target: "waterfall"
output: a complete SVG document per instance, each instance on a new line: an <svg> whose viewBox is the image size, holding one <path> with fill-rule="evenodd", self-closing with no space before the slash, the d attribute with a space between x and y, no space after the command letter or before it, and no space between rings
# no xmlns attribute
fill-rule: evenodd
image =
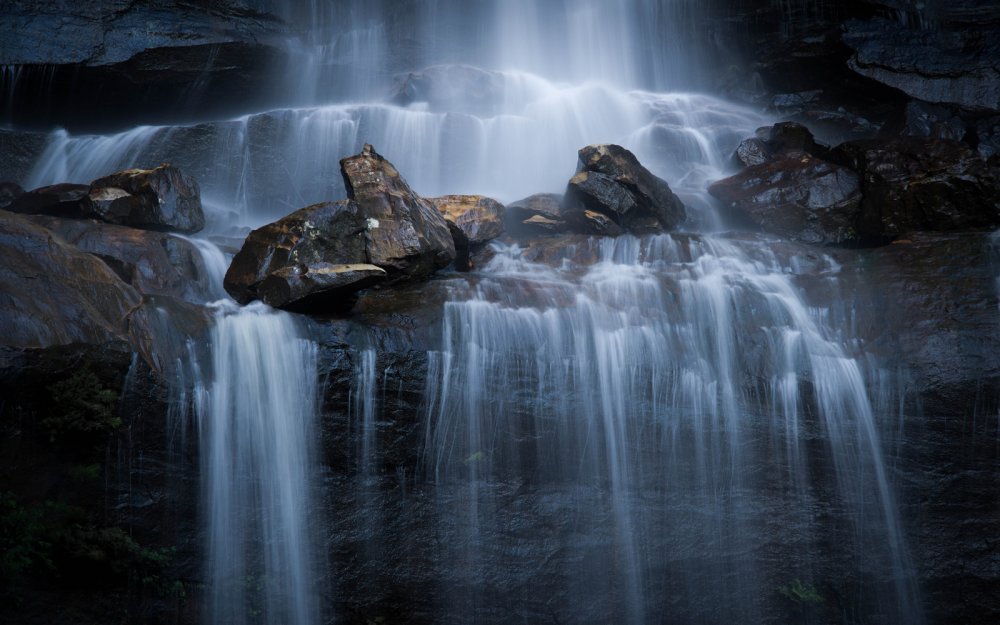
<svg viewBox="0 0 1000 625"><path fill-rule="evenodd" d="M203 509L207 530L207 605L204 622L217 624L280 623L307 625L319 623L318 586L320 581L317 548L310 522L313 500L311 475L317 399L316 344L301 338L290 316L256 303L240 309L231 304L219 303L211 342L212 378L202 382L197 410L200 437Z"/></svg>

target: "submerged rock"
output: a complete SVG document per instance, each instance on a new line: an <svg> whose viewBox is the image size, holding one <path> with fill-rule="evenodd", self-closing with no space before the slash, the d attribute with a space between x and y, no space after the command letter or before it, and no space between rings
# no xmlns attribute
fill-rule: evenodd
<svg viewBox="0 0 1000 625"><path fill-rule="evenodd" d="M1000 225L1000 172L988 165L975 150L960 142L944 139L928 139L907 137L890 141L872 140L849 142L836 147L837 158L860 173L864 198L858 229L860 237L875 242L889 240L911 231L950 231L968 229L993 228Z"/></svg>
<svg viewBox="0 0 1000 625"><path fill-rule="evenodd" d="M672 230L686 219L685 206L670 189L667 183L647 170L631 152L620 146L609 144L586 146L579 151L578 173L570 180L565 194L563 219L594 223L584 215L587 210L605 215L623 231L639 234Z"/></svg>
<svg viewBox="0 0 1000 625"><path fill-rule="evenodd" d="M424 278L455 260L455 246L446 220L433 204L414 193L391 164L366 145L362 154L341 160L341 168L351 199L312 205L251 232L226 273L224 284L226 291L242 304L258 298L271 306L298 309L343 309L353 304L353 292L380 282L393 283Z"/></svg>
<svg viewBox="0 0 1000 625"><path fill-rule="evenodd" d="M93 216L106 222L135 227L162 230L172 230L191 233L203 229L205 221L197 182L173 166L165 164L151 169L128 169L96 180L91 183L89 192L90 210Z"/></svg>
<svg viewBox="0 0 1000 625"><path fill-rule="evenodd" d="M849 169L802 153L798 158L782 158L750 167L731 177L716 182L709 186L709 193L747 216L765 231L805 243L816 244L837 244L851 241L856 238L855 226L862 197L859 176Z"/></svg>

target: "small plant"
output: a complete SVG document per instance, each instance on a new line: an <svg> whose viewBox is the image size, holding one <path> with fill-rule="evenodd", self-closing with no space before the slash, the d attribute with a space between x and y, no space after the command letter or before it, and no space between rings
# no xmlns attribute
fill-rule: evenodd
<svg viewBox="0 0 1000 625"><path fill-rule="evenodd" d="M805 584L798 579L795 579L789 584L779 587L778 591L784 596L796 603L803 605L810 604L822 604L825 600L813 585L809 584Z"/></svg>
<svg viewBox="0 0 1000 625"><path fill-rule="evenodd" d="M51 441L81 435L101 437L110 434L122 424L116 413L117 393L104 387L97 376L87 367L79 370L68 378L49 386L50 398L49 414L41 420L42 426L48 430Z"/></svg>

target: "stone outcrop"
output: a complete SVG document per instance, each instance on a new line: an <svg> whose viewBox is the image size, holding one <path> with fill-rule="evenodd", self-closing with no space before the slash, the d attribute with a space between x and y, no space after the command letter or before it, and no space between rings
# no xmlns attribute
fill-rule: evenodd
<svg viewBox="0 0 1000 625"><path fill-rule="evenodd" d="M80 219L90 215L89 186L85 185L68 183L60 183L38 188L18 195L7 205L6 210L16 213L46 215Z"/></svg>
<svg viewBox="0 0 1000 625"><path fill-rule="evenodd" d="M822 160L803 153L798 157L785 157L749 167L733 176L716 182L709 186L709 193L748 217L764 230L797 241L813 244L839 244L853 241L857 236L855 229L862 197L859 177L855 172L845 167Z"/></svg>
<svg viewBox="0 0 1000 625"><path fill-rule="evenodd" d="M567 226L562 214L563 196L559 194L542 193L532 195L507 205L505 216L505 229L512 234L519 235L553 233L565 231Z"/></svg>
<svg viewBox="0 0 1000 625"><path fill-rule="evenodd" d="M943 139L902 138L890 141L874 140L850 142L838 146L835 151L838 159L859 173L864 197L857 229L860 237L873 242L890 240L911 231L944 231L993 228L1000 226L1000 180L996 167L990 167L975 150L960 142Z"/></svg>
<svg viewBox="0 0 1000 625"><path fill-rule="evenodd" d="M843 41L855 51L848 64L855 72L900 90L910 96L927 102L957 104L968 108L1000 110L1000 31L997 27L916 29L889 19L873 19L865 21L854 20L847 23Z"/></svg>
<svg viewBox="0 0 1000 625"><path fill-rule="evenodd" d="M106 222L135 227L162 230L173 230L190 233L200 231L204 226L205 220L197 182L174 167L165 164L151 169L131 169L115 173L93 181L90 186L89 195L91 215Z"/></svg>
<svg viewBox="0 0 1000 625"><path fill-rule="evenodd" d="M738 145L734 155L735 160L742 166L750 166L759 165L774 159L784 157L795 157L807 154L823 159L828 158L829 150L816 142L812 132L805 126L797 122L788 121L777 123L771 126L757 129L755 136L745 139Z"/></svg>
<svg viewBox="0 0 1000 625"><path fill-rule="evenodd" d="M414 193L391 164L366 145L363 153L341 160L342 172L351 197L347 200L317 204L300 210L252 232L233 261L225 277L225 288L240 304L259 299L272 306L299 309L341 309L351 307L353 292L379 282L392 283L425 278L452 262L456 256L455 245L445 219L433 204Z"/></svg>
<svg viewBox="0 0 1000 625"><path fill-rule="evenodd" d="M667 183L642 166L631 152L620 146L610 144L586 146L580 150L577 174L569 182L564 199L563 219L593 224L597 221L586 216L586 211L603 214L623 231L639 234L672 230L686 219L685 206L670 189Z"/></svg>

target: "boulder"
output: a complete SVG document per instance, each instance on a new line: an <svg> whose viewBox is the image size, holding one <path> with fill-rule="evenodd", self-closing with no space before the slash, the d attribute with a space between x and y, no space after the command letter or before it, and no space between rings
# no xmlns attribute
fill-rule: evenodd
<svg viewBox="0 0 1000 625"><path fill-rule="evenodd" d="M741 166L753 166L762 164L771 160L772 156L771 149L766 138L761 138L761 130L758 130L757 136L752 137L742 140L737 147L734 156L735 161Z"/></svg>
<svg viewBox="0 0 1000 625"><path fill-rule="evenodd" d="M21 194L15 198L6 206L6 210L17 213L28 214L47 215L72 218L83 218L90 215L90 204L88 196L90 189L87 185L60 183L39 188Z"/></svg>
<svg viewBox="0 0 1000 625"><path fill-rule="evenodd" d="M849 67L857 73L902 91L912 97L931 103L949 103L971 108L1000 110L1000 28L915 29L897 21L885 19L862 20L853 20L846 23L842 41L855 52L848 62Z"/></svg>
<svg viewBox="0 0 1000 625"><path fill-rule="evenodd" d="M455 245L446 220L432 203L414 193L392 164L376 153L371 145L366 144L361 154L342 159L340 163L347 193L367 225L364 230L367 258L366 262L383 268L391 281L424 278L451 263L456 257Z"/></svg>
<svg viewBox="0 0 1000 625"><path fill-rule="evenodd" d="M561 232L567 230L567 225L562 216L562 208L563 198L562 194L541 193L532 195L507 205L505 215L505 229L514 234L532 234Z"/></svg>
<svg viewBox="0 0 1000 625"><path fill-rule="evenodd" d="M912 100L905 106L902 135L908 136L962 140L967 131L965 122L952 107L930 104L916 100Z"/></svg>
<svg viewBox="0 0 1000 625"><path fill-rule="evenodd" d="M858 175L849 169L802 153L798 158L787 157L750 167L733 176L716 182L709 186L709 193L744 214L766 231L801 242L813 244L837 244L851 242L856 236L855 226L862 197Z"/></svg>
<svg viewBox="0 0 1000 625"><path fill-rule="evenodd" d="M609 144L586 146L579 151L579 162L577 174L569 181L564 200L563 218L569 220L572 213L581 214L588 210L606 215L624 231L639 234L673 229L685 220L686 216L684 205L670 189L667 183L642 166L633 154L621 146ZM573 219L579 220L579 215Z"/></svg>
<svg viewBox="0 0 1000 625"><path fill-rule="evenodd" d="M504 230L505 207L494 199L477 195L448 195L429 199L443 215L452 233L457 248L465 248L483 244L502 235Z"/></svg>
<svg viewBox="0 0 1000 625"><path fill-rule="evenodd" d="M238 303L245 304L255 299L260 299L271 306L286 307L308 297L322 295L332 304L337 297L345 297L354 290L350 277L363 278L367 284L372 273L365 276L345 270L337 273L335 267L355 267L369 264L366 249L366 233L369 227L357 204L349 200L309 206L251 232L225 274L224 288ZM261 288L266 281L269 285L261 293Z"/></svg>
<svg viewBox="0 0 1000 625"><path fill-rule="evenodd" d="M92 181L89 191L90 211L94 217L110 223L157 230L173 230L183 232L196 232L202 229L205 221L197 182L171 165L164 164L152 169L129 169Z"/></svg>
<svg viewBox="0 0 1000 625"><path fill-rule="evenodd" d="M734 156L736 161L744 166L759 165L774 159L787 156L795 157L805 153L824 159L828 157L829 150L816 142L812 133L805 125L795 122L787 121L777 123L771 126L757 129L755 136L743 140L738 146Z"/></svg>
<svg viewBox="0 0 1000 625"><path fill-rule="evenodd" d="M951 140L905 137L890 141L872 140L846 142L834 150L839 161L849 166L860 174L864 200L858 225L858 234L862 239L876 242L894 239L910 231L948 231L997 227L1000 223L1000 181L997 170L989 166L977 152L964 143Z"/></svg>

